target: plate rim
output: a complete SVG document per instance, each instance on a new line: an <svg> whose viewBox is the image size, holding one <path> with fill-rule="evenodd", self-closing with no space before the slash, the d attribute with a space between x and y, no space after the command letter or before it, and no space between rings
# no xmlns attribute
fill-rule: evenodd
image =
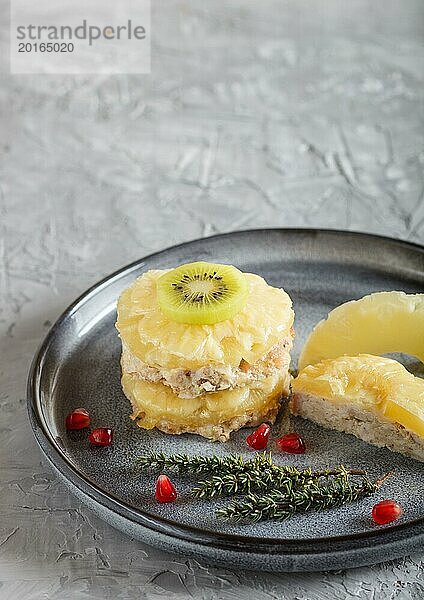
<svg viewBox="0 0 424 600"><path fill-rule="evenodd" d="M318 545L339 544L373 540L376 545L384 546L384 540L394 535L404 539L404 532L410 532L412 539L424 537L424 516L414 520L382 528L335 536L324 536L312 538L293 538L261 537L221 532L185 524L160 516L127 503L114 494L102 489L94 480L78 470L61 450L55 441L44 419L38 385L46 355L57 331L68 317L74 314L82 305L110 284L135 270L144 262L176 249L210 240L237 235L248 235L269 232L287 234L295 234L350 236L402 246L410 250L424 254L424 245L396 238L365 232L326 228L276 228L257 228L224 232L183 242L146 255L120 268L99 280L78 296L59 316L49 330L36 351L30 367L27 383L27 407L32 430L38 444L49 463L59 470L63 477L100 504L139 525L168 536L205 545L218 545L222 548L245 552L250 550L256 552L276 553L283 548L285 554L307 553L317 555ZM63 473L63 467L71 472L68 474ZM56 462L51 455L53 451ZM328 552L325 548L321 552Z"/></svg>

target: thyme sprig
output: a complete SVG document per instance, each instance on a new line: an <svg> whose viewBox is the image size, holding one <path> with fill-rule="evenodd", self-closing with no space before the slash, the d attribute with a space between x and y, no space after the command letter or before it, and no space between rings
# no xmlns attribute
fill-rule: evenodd
<svg viewBox="0 0 424 600"><path fill-rule="evenodd" d="M301 489L292 488L288 491L274 491L261 495L249 493L242 499L233 500L230 504L216 511L217 516L228 520L257 522L264 520L284 520L298 513L314 510L320 510L340 506L374 494L391 473L387 473L382 479L372 481L366 476L361 483L351 483L345 473L336 477L327 485L323 485L313 480L305 487Z"/></svg>
<svg viewBox="0 0 424 600"><path fill-rule="evenodd" d="M241 455L233 454L224 457L195 455L191 456L184 453L168 455L162 452L158 453L153 452L146 455L141 456L136 459L136 465L140 470L158 472L169 469L178 471L181 474L186 474L199 475L207 473L218 473L223 474L244 472L253 469L261 469L268 466L273 466L271 453L266 452L256 454L254 458L246 461Z"/></svg>
<svg viewBox="0 0 424 600"><path fill-rule="evenodd" d="M341 477L347 477L351 475L364 475L365 471L348 470L342 465L333 470L319 471L314 471L310 468L299 470L293 467L282 467L271 465L261 470L253 468L239 473L229 473L222 475L210 475L208 479L199 481L191 492L192 496L198 498L213 498L221 496L229 496L239 494L248 494L255 491L262 492L277 490L283 493L288 493L295 487L304 487L322 478Z"/></svg>

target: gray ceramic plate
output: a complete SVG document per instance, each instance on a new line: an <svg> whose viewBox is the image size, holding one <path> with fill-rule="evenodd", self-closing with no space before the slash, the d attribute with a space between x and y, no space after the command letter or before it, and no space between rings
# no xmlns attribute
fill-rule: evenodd
<svg viewBox="0 0 424 600"><path fill-rule="evenodd" d="M52 466L73 492L97 514L129 535L172 552L180 552L228 566L278 571L322 570L357 566L387 560L417 550L424 541L423 465L386 450L372 447L351 436L325 430L299 419L292 424L305 438L309 452L299 456L274 455L282 463L323 468L341 463L365 468L376 476L390 470L395 474L376 497L335 510L298 516L288 521L235 526L216 520L211 502L190 501L187 495L188 484L178 480L180 495L176 504L160 505L153 498L154 476L134 476L133 463L136 456L154 449L168 452L209 453L249 452L245 442L246 430L235 433L228 444L214 444L196 436L168 436L156 431L144 432L129 419L130 407L120 388L120 343L114 326L116 300L122 290L147 269L169 267L196 260L232 263L243 270L258 273L274 286L283 286L293 298L296 315L295 363L300 348L312 326L338 304L378 290L403 290L411 293L422 292L424 287L424 247L380 237L345 232L314 230L271 230L232 233L199 240L168 249L145 258L115 273L92 288L67 309L51 330L34 360L29 379L28 399L30 420L38 443ZM79 405L90 411L94 425L112 427L116 433L113 448L90 449L84 432L65 432L64 415ZM373 525L370 515L373 502L386 497L397 499L404 507L404 517L393 525L379 528Z"/></svg>

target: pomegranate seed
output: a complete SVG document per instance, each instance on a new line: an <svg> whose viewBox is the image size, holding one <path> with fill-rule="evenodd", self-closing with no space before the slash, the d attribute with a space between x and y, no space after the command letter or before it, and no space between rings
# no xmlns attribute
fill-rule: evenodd
<svg viewBox="0 0 424 600"><path fill-rule="evenodd" d="M80 430L89 427L90 423L90 416L88 412L83 408L78 408L66 416L66 430Z"/></svg>
<svg viewBox="0 0 424 600"><path fill-rule="evenodd" d="M99 428L93 429L89 436L89 441L92 445L99 446L108 446L112 444L113 437L113 433L112 429L106 428Z"/></svg>
<svg viewBox="0 0 424 600"><path fill-rule="evenodd" d="M398 503L393 500L388 499L380 502L375 505L372 510L372 517L375 523L379 525L382 525L390 523L398 519L402 515L403 511L402 507Z"/></svg>
<svg viewBox="0 0 424 600"><path fill-rule="evenodd" d="M254 449L259 450L266 448L268 441L270 433L270 427L267 423L263 423L251 434L246 438L246 443Z"/></svg>
<svg viewBox="0 0 424 600"><path fill-rule="evenodd" d="M158 478L156 484L155 498L158 502L165 503L174 501L177 497L177 493L175 488L170 479L165 475L161 474Z"/></svg>
<svg viewBox="0 0 424 600"><path fill-rule="evenodd" d="M279 449L284 452L296 454L300 454L305 453L305 444L301 436L297 432L292 432L281 437L276 443Z"/></svg>

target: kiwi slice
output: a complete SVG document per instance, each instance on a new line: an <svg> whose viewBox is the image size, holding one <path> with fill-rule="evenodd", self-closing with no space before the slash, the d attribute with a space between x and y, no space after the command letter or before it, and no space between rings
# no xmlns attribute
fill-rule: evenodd
<svg viewBox="0 0 424 600"><path fill-rule="evenodd" d="M248 283L243 273L233 266L203 262L195 262L182 265L162 275L157 281L157 298L161 311L172 320L180 323L193 324L212 324L229 319L239 312L246 303L249 290Z"/></svg>

